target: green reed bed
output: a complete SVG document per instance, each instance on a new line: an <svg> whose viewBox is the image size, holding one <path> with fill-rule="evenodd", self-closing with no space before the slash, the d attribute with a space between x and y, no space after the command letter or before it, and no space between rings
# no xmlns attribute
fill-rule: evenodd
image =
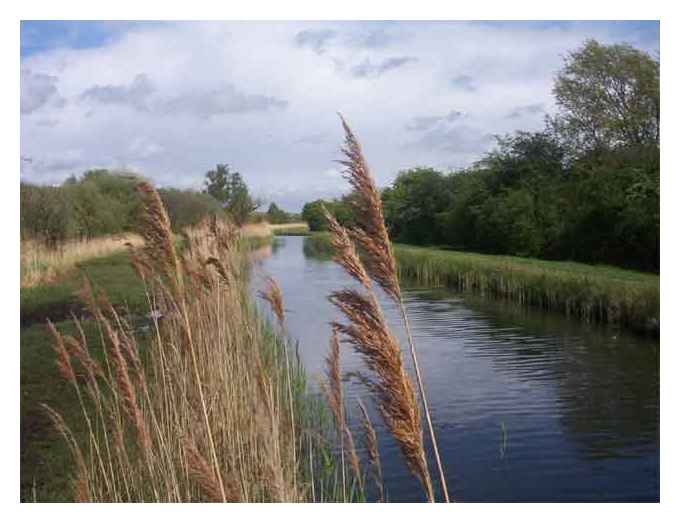
<svg viewBox="0 0 680 523"><path fill-rule="evenodd" d="M400 276L430 287L448 287L466 291L473 291L484 296L506 299L517 303L560 312L587 322L597 322L621 325L636 331L659 335L660 279L658 275L604 266L594 266L572 262L550 261L517 257L480 254L395 244L395 250ZM321 232L306 239L305 249L308 254L330 255L329 237Z"/></svg>

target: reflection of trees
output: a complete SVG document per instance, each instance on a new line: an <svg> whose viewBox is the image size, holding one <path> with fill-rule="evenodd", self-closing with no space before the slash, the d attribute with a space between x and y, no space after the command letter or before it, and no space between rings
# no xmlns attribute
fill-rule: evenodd
<svg viewBox="0 0 680 523"><path fill-rule="evenodd" d="M303 240L303 252L305 257L320 260L332 260L333 252L329 242L324 238L320 238L313 236L305 236Z"/></svg>
<svg viewBox="0 0 680 523"><path fill-rule="evenodd" d="M436 291L417 298L419 312L415 321L418 329L442 338L468 336L465 345L470 356L491 358L495 370L523 381L548 384L556 395L555 409L560 415L560 422L565 428L565 434L583 450L587 458L594 459L648 452L659 445L659 357L657 340L638 337L611 328L584 325L552 313L524 309L513 304L466 296L464 309L471 309L473 316L457 327L454 320L438 321L436 317L442 315L441 302L452 297L448 292ZM451 310L461 305L451 302Z"/></svg>

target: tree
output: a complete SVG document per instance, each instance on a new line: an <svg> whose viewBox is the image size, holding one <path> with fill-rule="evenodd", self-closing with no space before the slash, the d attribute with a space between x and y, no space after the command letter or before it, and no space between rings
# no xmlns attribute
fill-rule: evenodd
<svg viewBox="0 0 680 523"><path fill-rule="evenodd" d="M223 208L229 213L234 221L238 225L243 225L251 214L260 206L260 202L253 199L249 193L248 188L241 175L237 171L231 172L228 164L218 164L215 170L211 170L206 173L205 180L205 192L209 194L222 204Z"/></svg>
<svg viewBox="0 0 680 523"><path fill-rule="evenodd" d="M266 214L266 218L269 223L276 224L287 223L289 220L289 215L275 204L273 201L270 205Z"/></svg>
<svg viewBox="0 0 680 523"><path fill-rule="evenodd" d="M203 218L213 215L223 215L223 210L221 204L213 197L209 194L190 190L182 190L170 188L166 188L157 190L167 211L173 231L178 231L185 227L199 223Z"/></svg>
<svg viewBox="0 0 680 523"><path fill-rule="evenodd" d="M558 74L553 90L560 112L550 122L556 133L578 154L605 148L610 149L622 146L658 144L660 107L659 83L660 63L646 53L624 44L602 45L594 40L588 40L581 48L569 54L562 69Z"/></svg>
<svg viewBox="0 0 680 523"><path fill-rule="evenodd" d="M391 188L385 189L382 195L386 222L394 239L411 243L422 244L438 243L441 239L434 225L436 215L445 210L450 201L449 187L447 185L443 174L431 168L415 168L399 173Z"/></svg>

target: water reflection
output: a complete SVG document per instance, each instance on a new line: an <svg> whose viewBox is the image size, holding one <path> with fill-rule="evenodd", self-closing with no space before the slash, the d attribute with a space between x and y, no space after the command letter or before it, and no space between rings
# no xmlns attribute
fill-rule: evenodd
<svg viewBox="0 0 680 523"><path fill-rule="evenodd" d="M456 499L467 501L534 501L659 500L659 368L658 343L611 329L587 325L555 315L441 290L411 288L404 293L411 321L451 490ZM279 238L276 252L260 262L260 272L275 276L284 290L290 335L299 339L303 362L310 374L321 374L329 332L328 322L338 317L324 297L332 290L351 284L341 270L326 258L315 257L311 251L303 249L302 237ZM411 479L391 438L378 422L377 429L390 499L405 501L422 499L416 483ZM342 353L344 371L362 370L363 366L357 356L348 350ZM360 383L347 383L347 399L368 395ZM386 316L392 325L398 325L398 311L383 299ZM404 332L395 328L402 341Z"/></svg>

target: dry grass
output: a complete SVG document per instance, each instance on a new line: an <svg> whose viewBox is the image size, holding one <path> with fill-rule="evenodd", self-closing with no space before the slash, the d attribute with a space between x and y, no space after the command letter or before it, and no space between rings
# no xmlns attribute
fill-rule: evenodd
<svg viewBox="0 0 680 523"><path fill-rule="evenodd" d="M272 227L269 223L265 222L258 223L246 224L241 227L241 233L244 238L251 239L262 239L271 237L273 234Z"/></svg>
<svg viewBox="0 0 680 523"><path fill-rule="evenodd" d="M345 121L341 118L345 133L344 161L339 162L346 167L345 175L357 196L352 204L357 227L348 230L339 225L335 219L326 212L335 259L351 277L361 284L362 290L347 289L331 293L329 299L344 315L348 323L334 323L334 328L345 336L345 340L362 356L373 375L365 379L376 395L378 409L386 425L397 442L412 473L420 480L428 500L434 501L434 491L426 457L420 420L420 411L411 381L405 370L399 345L387 324L372 285L374 281L400 308L407 333L418 385L439 472L444 500L449 501L445 479L415 349L401 295L396 263L384 221L381 199L362 152L360 144ZM356 245L365 253L363 260L358 257Z"/></svg>
<svg viewBox="0 0 680 523"><path fill-rule="evenodd" d="M305 222L290 222L292 223L278 224L269 224L270 228L275 235L305 235L309 233L309 225Z"/></svg>
<svg viewBox="0 0 680 523"><path fill-rule="evenodd" d="M66 242L58 248L50 248L35 240L22 240L21 245L20 272L20 288L28 288L46 284L53 283L75 268L78 263L95 258L109 255L125 249L128 243L135 246L139 246L142 240L139 236L132 234L96 238L88 240Z"/></svg>
<svg viewBox="0 0 680 523"><path fill-rule="evenodd" d="M150 308L160 313L153 321L147 334L141 334L105 298L86 286L82 297L99 328L105 349L104 362L92 359L85 335L74 338L52 330L59 369L78 394L88 430L85 440L75 441L57 413L51 417L71 447L77 466L73 495L80 501L144 501L167 502L202 501L314 501L320 496L333 497L332 484L316 474L325 446L306 396L303 371L289 357L285 341L262 323L248 304L244 261L234 229L218 221L207 221L186 235L187 245L180 256L175 250L167 216L154 190L146 184L139 187L145 201L144 247L133 251L134 266L146 284Z"/></svg>

